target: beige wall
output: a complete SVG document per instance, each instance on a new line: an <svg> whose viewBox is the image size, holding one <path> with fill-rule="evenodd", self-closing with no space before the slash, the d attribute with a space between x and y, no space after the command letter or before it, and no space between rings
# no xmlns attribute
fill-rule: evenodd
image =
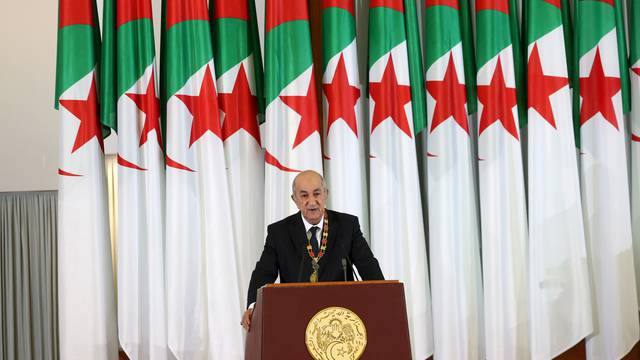
<svg viewBox="0 0 640 360"><path fill-rule="evenodd" d="M53 0L28 1L0 0L0 191L44 190L57 188L57 115L53 108L55 67L57 2Z"/></svg>

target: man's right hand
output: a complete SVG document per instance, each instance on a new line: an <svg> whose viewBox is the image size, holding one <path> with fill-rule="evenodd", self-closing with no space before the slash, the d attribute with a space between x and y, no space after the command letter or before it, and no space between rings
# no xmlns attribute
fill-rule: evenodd
<svg viewBox="0 0 640 360"><path fill-rule="evenodd" d="M253 308L248 308L244 313L242 317L241 324L245 329L245 330L249 331L251 323L252 314L253 312Z"/></svg>

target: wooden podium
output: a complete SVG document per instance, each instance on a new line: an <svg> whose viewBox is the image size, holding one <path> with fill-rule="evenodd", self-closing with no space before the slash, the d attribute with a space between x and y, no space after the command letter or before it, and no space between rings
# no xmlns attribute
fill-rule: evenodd
<svg viewBox="0 0 640 360"><path fill-rule="evenodd" d="M361 282L340 282L269 284L259 290L245 347L245 360L313 359L308 350L305 341L305 335L309 322L318 312L330 307L340 307L348 309L360 318L366 329L366 345L360 359L374 360L379 359L393 359L398 360L411 359L411 353L403 284L397 281L365 281Z"/></svg>

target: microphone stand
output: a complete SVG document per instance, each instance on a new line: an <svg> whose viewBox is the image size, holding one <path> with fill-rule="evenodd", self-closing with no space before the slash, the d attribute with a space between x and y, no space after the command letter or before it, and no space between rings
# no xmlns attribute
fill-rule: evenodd
<svg viewBox="0 0 640 360"><path fill-rule="evenodd" d="M343 273L344 278L344 282L347 282L347 274L346 270L347 264L347 260L346 258L342 258L341 261Z"/></svg>

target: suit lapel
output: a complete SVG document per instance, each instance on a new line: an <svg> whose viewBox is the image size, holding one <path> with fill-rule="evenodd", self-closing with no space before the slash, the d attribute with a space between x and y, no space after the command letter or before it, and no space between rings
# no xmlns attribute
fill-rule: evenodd
<svg viewBox="0 0 640 360"><path fill-rule="evenodd" d="M339 228L340 224L337 217L332 211L327 210L327 214L329 222L329 233L328 235L326 252L325 253L319 262L320 266L318 279L321 279L325 268L327 267L323 265L327 263L329 258L335 255L336 244L337 235Z"/></svg>
<svg viewBox="0 0 640 360"><path fill-rule="evenodd" d="M306 231L302 219L300 212L298 212L291 218L291 222L289 228L289 236L298 258L302 256L306 256Z"/></svg>

